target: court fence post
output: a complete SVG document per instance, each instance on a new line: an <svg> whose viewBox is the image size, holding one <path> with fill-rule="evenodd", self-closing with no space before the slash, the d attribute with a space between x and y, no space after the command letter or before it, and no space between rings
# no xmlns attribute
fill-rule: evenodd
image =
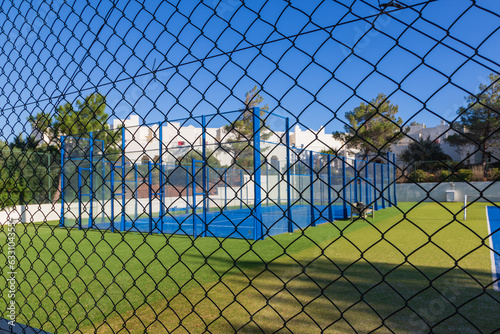
<svg viewBox="0 0 500 334"><path fill-rule="evenodd" d="M201 236L206 237L208 231L207 212L207 206L209 191L208 173L206 159L206 120L204 114L202 117L202 190L203 196L202 200L203 200L202 204L203 212L203 223L204 229Z"/></svg>
<svg viewBox="0 0 500 334"><path fill-rule="evenodd" d="M266 182L266 206L269 206L269 164L267 162L267 158L265 162L266 172L266 178L265 176Z"/></svg>
<svg viewBox="0 0 500 334"><path fill-rule="evenodd" d="M347 219L348 218L347 201L347 190L346 188L347 184L346 165L346 157L342 157L342 181L343 185L342 189L343 197L343 219Z"/></svg>
<svg viewBox="0 0 500 334"><path fill-rule="evenodd" d="M186 209L185 213L188 214L189 214L189 183L190 185L189 178L189 168L182 166L182 167L186 172Z"/></svg>
<svg viewBox="0 0 500 334"><path fill-rule="evenodd" d="M396 185L397 187L396 177L397 179L396 172L396 155L397 154L393 153L393 182L394 200L394 205L398 206L397 205L397 192Z"/></svg>
<svg viewBox="0 0 500 334"><path fill-rule="evenodd" d="M278 159L277 164L277 171L276 175L277 181L277 187L278 191L277 196L277 202L279 207L281 208L281 193L280 195L281 189L281 181L282 179L280 171L280 163Z"/></svg>
<svg viewBox="0 0 500 334"><path fill-rule="evenodd" d="M160 216L158 222L160 225L159 231L163 234L163 224L165 213L164 196L165 184L163 168L163 127L161 122L159 122L159 157L158 161L159 167L159 188L160 210Z"/></svg>
<svg viewBox="0 0 500 334"><path fill-rule="evenodd" d="M243 207L243 190L244 184L243 175L243 171L241 168L240 173L240 209L244 208Z"/></svg>
<svg viewBox="0 0 500 334"><path fill-rule="evenodd" d="M366 205L368 205L370 204L369 197L369 189L368 170L369 166L368 157L366 157L366 161L364 166L365 172L365 183L364 181L365 187L365 201Z"/></svg>
<svg viewBox="0 0 500 334"><path fill-rule="evenodd" d="M287 184L286 188L287 196L287 207L286 212L288 225L287 227L289 233L293 233L292 211L291 210L291 176L290 153L291 149L290 144L290 130L289 119L287 116L286 121L286 174Z"/></svg>
<svg viewBox="0 0 500 334"><path fill-rule="evenodd" d="M354 197L354 203L355 203L359 202L358 197L358 185L359 177L358 170L357 159L354 159Z"/></svg>
<svg viewBox="0 0 500 334"><path fill-rule="evenodd" d="M314 192L314 173L315 175L314 168L314 161L313 152L309 150L309 154L310 180L310 199L311 219L310 226L315 226L316 221L315 216Z"/></svg>
<svg viewBox="0 0 500 334"><path fill-rule="evenodd" d="M260 129L261 125L260 116L260 110L257 106L252 108L253 116L253 147L253 165L254 169L253 173L254 181L254 204L253 211L255 220L254 221L254 231L253 236L254 240L261 240L263 237L263 218L261 208L261 203L262 199L261 192L261 162Z"/></svg>
<svg viewBox="0 0 500 334"><path fill-rule="evenodd" d="M134 188L133 197L135 205L134 208L134 212L135 216L134 217L134 221L136 221L138 217L138 177L137 164L135 163L131 166L133 166L134 172Z"/></svg>
<svg viewBox="0 0 500 334"><path fill-rule="evenodd" d="M391 182L390 177L391 179L390 167L391 159L390 154L392 153L388 152L387 153L387 171L388 187L387 191L388 195L388 206L391 207L392 207L392 203L391 186Z"/></svg>
<svg viewBox="0 0 500 334"><path fill-rule="evenodd" d="M89 196L90 194L89 203L90 201L89 215L88 228L92 228L93 224L93 199L94 195L93 182L93 153L94 145L93 134L94 133L90 132L90 151L89 156L90 154L89 173Z"/></svg>
<svg viewBox="0 0 500 334"><path fill-rule="evenodd" d="M384 166L385 165L381 164L381 187L380 192L382 203L382 209L385 209L386 207L384 195Z"/></svg>
<svg viewBox="0 0 500 334"><path fill-rule="evenodd" d="M149 233L151 234L153 230L153 201L152 186L153 182L152 173L152 162L148 160L148 189L149 209Z"/></svg>
<svg viewBox="0 0 500 334"><path fill-rule="evenodd" d="M82 228L82 193L81 195L82 189L81 171L80 167L77 167L78 175L78 189L77 193L78 201L78 229L81 230Z"/></svg>
<svg viewBox="0 0 500 334"><path fill-rule="evenodd" d="M113 162L111 166L110 177L111 198L111 231L114 232L115 230L115 219L114 208L115 194L114 185L115 179L114 181L114 176L115 170L114 172L115 166Z"/></svg>
<svg viewBox="0 0 500 334"><path fill-rule="evenodd" d="M125 177L126 179L125 170L125 126L123 125L121 129L122 141L121 150L122 148L121 165L122 174L121 177L121 201L122 207L121 214L120 227L120 231L124 231L125 229L125 194L126 190L125 185Z"/></svg>
<svg viewBox="0 0 500 334"><path fill-rule="evenodd" d="M101 162L103 167L102 170L102 174L101 178L102 182L101 186L102 192L101 191L102 196L101 201L102 199L101 216L101 223L105 223L105 218L106 212L105 214L106 209L105 198L106 198L105 194L106 182L106 162L103 158ZM104 141L102 141L102 147L101 151L104 158L105 152Z"/></svg>
<svg viewBox="0 0 500 334"><path fill-rule="evenodd" d="M195 178L196 172L195 159L192 159L192 164L191 168L192 176L192 205L193 225L193 237L195 238L197 237L196 224L196 209L197 205L196 200L196 176Z"/></svg>
<svg viewBox="0 0 500 334"><path fill-rule="evenodd" d="M378 210L378 205L377 188L377 163L373 163L373 171L374 175L373 179L374 189L373 193L374 197L374 209L375 211Z"/></svg>
<svg viewBox="0 0 500 334"><path fill-rule="evenodd" d="M330 153L326 156L328 157L327 164L327 182L328 188L327 186L328 212L328 218L330 222L333 222L333 215L332 194L332 175L331 165L332 161Z"/></svg>
<svg viewBox="0 0 500 334"><path fill-rule="evenodd" d="M60 222L59 227L64 227L65 225L65 214L64 210L65 202L64 204L65 196L65 184L64 179L66 174L65 171L65 140L65 136L61 136L61 140L60 161L60 166L61 174L60 178L61 188L61 209Z"/></svg>

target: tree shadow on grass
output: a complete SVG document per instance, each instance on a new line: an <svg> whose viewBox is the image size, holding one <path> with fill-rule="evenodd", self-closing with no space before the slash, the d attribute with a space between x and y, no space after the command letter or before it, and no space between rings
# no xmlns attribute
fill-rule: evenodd
<svg viewBox="0 0 500 334"><path fill-rule="evenodd" d="M203 313L207 315L204 323L208 330L229 331L236 329L245 332L274 332L280 330L294 332L368 332L372 331L417 333L436 332L459 332L463 333L490 332L500 329L500 319L497 315L500 308L500 293L492 290L492 276L490 272L465 269L459 267L449 268L422 266L416 268L409 264L396 264L368 261L360 258L357 262L331 259L323 255L317 258L304 258L298 259L284 258L265 265L251 261L247 263L237 262L236 267L248 268L240 273L224 276L218 282L182 293L184 299L199 295L190 302L198 306L203 305ZM191 327L192 315L200 310L195 306L191 311L180 310L181 323L187 328ZM223 257L211 256L210 264L228 259ZM203 323L195 321L197 329Z"/></svg>

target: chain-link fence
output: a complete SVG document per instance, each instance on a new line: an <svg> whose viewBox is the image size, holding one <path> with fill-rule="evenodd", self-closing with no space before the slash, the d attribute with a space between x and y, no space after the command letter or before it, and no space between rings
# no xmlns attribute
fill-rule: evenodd
<svg viewBox="0 0 500 334"><path fill-rule="evenodd" d="M0 61L0 228L2 275L0 330L8 332L90 333L315 332L492 333L500 330L500 52L500 9L495 0L432 0L252 1L220 0L169 2L62 2L6 2L0 5Z"/></svg>

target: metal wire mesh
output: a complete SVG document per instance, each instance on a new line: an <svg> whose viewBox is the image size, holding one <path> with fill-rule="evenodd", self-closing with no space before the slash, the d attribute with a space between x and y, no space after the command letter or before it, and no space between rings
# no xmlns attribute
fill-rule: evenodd
<svg viewBox="0 0 500 334"><path fill-rule="evenodd" d="M500 141L500 11L496 0L413 0L249 1L226 0L142 2L125 1L56 2L5 2L0 5L0 106L0 196L1 284L6 287L0 299L0 329L13 332L129 332L133 333L190 332L404 332L495 332L500 330L500 210L499 195Z"/></svg>

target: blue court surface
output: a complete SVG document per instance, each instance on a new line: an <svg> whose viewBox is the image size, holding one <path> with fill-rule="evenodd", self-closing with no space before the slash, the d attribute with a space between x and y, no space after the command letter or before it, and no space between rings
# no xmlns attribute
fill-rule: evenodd
<svg viewBox="0 0 500 334"><path fill-rule="evenodd" d="M151 219L147 217L139 218L133 221L125 221L124 231L192 235L199 236L205 231L204 216L203 211L198 211L194 216L192 213L182 214L166 214L161 221L158 217ZM254 233L256 221L251 208L226 210L206 212L207 230L205 236L240 238L251 239ZM312 217L310 205L293 205L291 209L292 220L291 225L293 231L305 228L313 224L320 224L329 221L329 207L314 205L314 221ZM262 227L263 237L287 233L289 224L286 214L286 206L262 206ZM339 205L331 205L333 219L341 219L343 215L343 207ZM111 229L110 221L103 223L95 223L94 226L99 229ZM121 230L119 219L114 224L115 230Z"/></svg>
<svg viewBox="0 0 500 334"><path fill-rule="evenodd" d="M492 269L494 284L494 289L500 291L500 232L500 208L498 207L488 206L487 209L488 231L490 236L490 245L492 250L491 253Z"/></svg>
<svg viewBox="0 0 500 334"><path fill-rule="evenodd" d="M15 326L11 327L8 322L9 320L2 318L0 318L0 334L6 333L15 334L49 334L51 333L36 328L21 324L15 322Z"/></svg>

